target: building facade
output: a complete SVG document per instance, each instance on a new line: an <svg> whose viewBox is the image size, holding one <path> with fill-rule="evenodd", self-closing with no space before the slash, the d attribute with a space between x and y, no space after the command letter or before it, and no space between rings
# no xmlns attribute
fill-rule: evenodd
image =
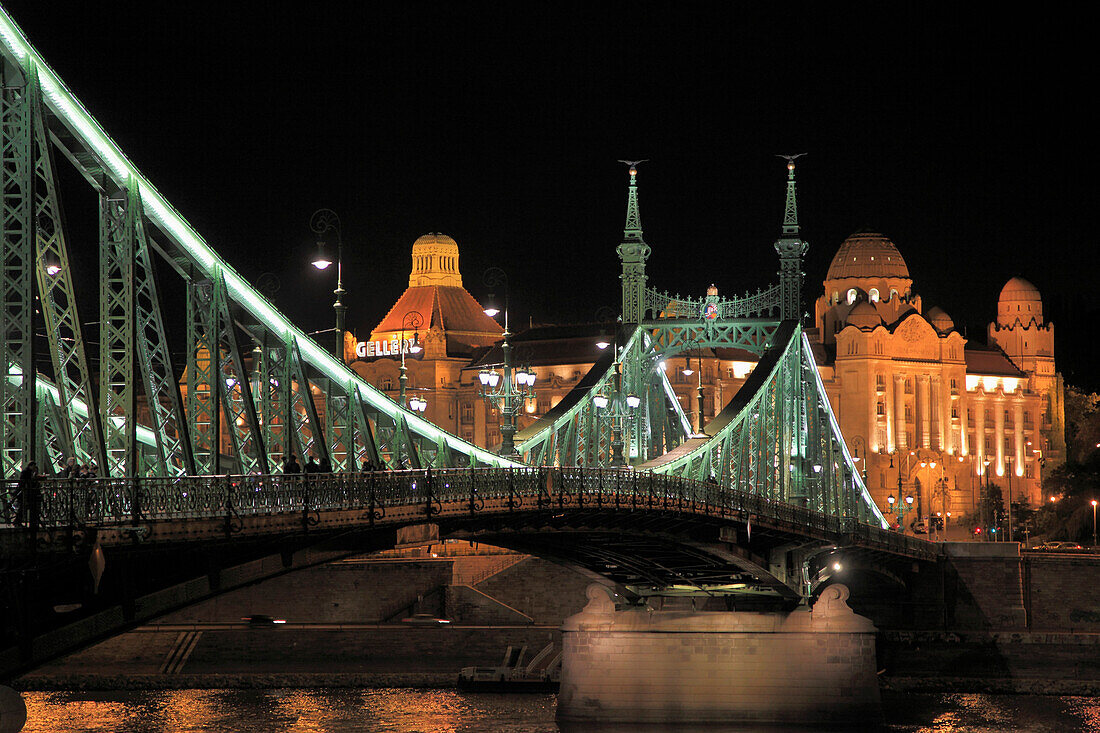
<svg viewBox="0 0 1100 733"><path fill-rule="evenodd" d="M1025 499L1035 508L1042 500L1041 468L1064 461L1064 421L1061 380L1054 370L1053 326L1043 320L1040 292L1023 278L1012 278L999 293L997 320L989 325L989 345L969 344L942 308L924 309L902 256L892 241L878 233L860 232L846 239L833 259L815 307L816 340L821 346L820 369L849 448L860 458L869 490L885 513L912 495L917 516L933 514L959 516L975 512L985 482L995 483L1016 502Z"/></svg>

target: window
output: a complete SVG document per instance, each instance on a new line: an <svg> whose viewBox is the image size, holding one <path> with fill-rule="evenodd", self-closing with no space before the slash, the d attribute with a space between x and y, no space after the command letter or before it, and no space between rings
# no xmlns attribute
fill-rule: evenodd
<svg viewBox="0 0 1100 733"><path fill-rule="evenodd" d="M391 377L387 377L382 380L382 384L381 389L385 391L393 390L393 383Z"/></svg>
<svg viewBox="0 0 1100 733"><path fill-rule="evenodd" d="M469 402L463 402L461 405L461 422L466 423L473 423L473 405Z"/></svg>
<svg viewBox="0 0 1100 733"><path fill-rule="evenodd" d="M907 394L913 394L912 381L908 378L904 380L904 392Z"/></svg>
<svg viewBox="0 0 1100 733"><path fill-rule="evenodd" d="M906 420L912 420L912 410L911 405L905 403L904 410L904 416Z"/></svg>
<svg viewBox="0 0 1100 733"><path fill-rule="evenodd" d="M876 409L877 415L881 416L885 416L885 405L883 401L878 401Z"/></svg>
<svg viewBox="0 0 1100 733"><path fill-rule="evenodd" d="M1028 461L1025 465L1025 477L1029 479L1034 478L1034 463Z"/></svg>
<svg viewBox="0 0 1100 733"><path fill-rule="evenodd" d="M872 288L869 292L869 298L871 303L877 303L880 299L879 292L877 288Z"/></svg>
<svg viewBox="0 0 1100 733"><path fill-rule="evenodd" d="M957 405L952 405L951 408L951 417L957 419L959 416L959 411Z"/></svg>
<svg viewBox="0 0 1100 733"><path fill-rule="evenodd" d="M958 394L957 382L956 378L950 378L950 388L951 394Z"/></svg>
<svg viewBox="0 0 1100 733"><path fill-rule="evenodd" d="M1025 411L1023 415L1023 419L1024 425L1030 427L1032 424L1032 415L1031 411Z"/></svg>
<svg viewBox="0 0 1100 733"><path fill-rule="evenodd" d="M854 304L858 296L858 291L854 288L848 290L847 295L847 304L850 305Z"/></svg>
<svg viewBox="0 0 1100 733"><path fill-rule="evenodd" d="M839 304L840 300L838 291L834 291L833 296L833 303L835 304Z"/></svg>
<svg viewBox="0 0 1100 733"><path fill-rule="evenodd" d="M885 390L885 376L882 374L876 374L876 390L881 392Z"/></svg>

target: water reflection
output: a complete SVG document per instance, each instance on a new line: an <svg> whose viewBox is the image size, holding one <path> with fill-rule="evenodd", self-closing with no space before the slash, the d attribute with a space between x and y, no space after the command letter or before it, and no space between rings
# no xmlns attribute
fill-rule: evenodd
<svg viewBox="0 0 1100 733"><path fill-rule="evenodd" d="M517 695L465 694L450 690L394 689L309 689L76 692L33 692L24 694L28 713L27 733L263 733L270 732L337 733L556 733L554 695ZM880 728L888 733L1061 733L1068 730L1100 733L1100 698L952 694L886 694L882 697L886 724ZM627 725L594 727L562 724L561 733L687 733L728 731L740 733L776 733L790 729L767 727L661 726Z"/></svg>

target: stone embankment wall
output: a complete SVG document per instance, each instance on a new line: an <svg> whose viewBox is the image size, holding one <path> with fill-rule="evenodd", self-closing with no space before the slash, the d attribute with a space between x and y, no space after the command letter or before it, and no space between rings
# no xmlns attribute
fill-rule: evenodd
<svg viewBox="0 0 1100 733"><path fill-rule="evenodd" d="M1100 632L1100 556L1017 553L1014 544L964 546L957 547L948 547L948 556L943 569L944 621L940 629L950 631Z"/></svg>

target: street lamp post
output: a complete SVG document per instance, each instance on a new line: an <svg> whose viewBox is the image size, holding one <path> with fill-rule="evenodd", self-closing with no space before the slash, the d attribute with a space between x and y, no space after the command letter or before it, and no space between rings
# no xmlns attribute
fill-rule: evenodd
<svg viewBox="0 0 1100 733"><path fill-rule="evenodd" d="M423 323L423 318L419 311L414 310L405 313L402 320L401 339L399 347L401 358L399 377L399 403L402 407L406 406L407 371L405 360L406 351L414 354L420 351L418 332ZM414 344L406 349L406 329L415 331ZM418 399L417 406L412 409L423 412L419 404L424 401Z"/></svg>
<svg viewBox="0 0 1100 733"><path fill-rule="evenodd" d="M625 466L623 431L623 424L625 420L641 403L641 398L633 393L623 395L621 349L616 343L616 347L611 396L597 393L593 398L593 403L597 409L601 410L610 406L611 410L610 416L612 433L611 449L612 453L610 465L615 466Z"/></svg>
<svg viewBox="0 0 1100 733"><path fill-rule="evenodd" d="M336 323L335 355L342 363L344 359L344 342L346 307L343 301L343 297L346 293L342 284L342 234L339 216L329 208L317 209L311 216L310 221L311 230L318 236L318 254L312 262L313 266L320 270L325 270L333 263L326 255L323 237L330 231L335 232L337 244L337 286L333 292L336 297L334 304Z"/></svg>
<svg viewBox="0 0 1100 733"><path fill-rule="evenodd" d="M503 419L500 430L502 439L500 455L509 456L518 455L513 440L517 429L516 418L526 399L535 397L534 384L537 376L533 370L521 368L513 372L509 326L509 284L507 275L500 267L491 267L484 273L483 280L488 288L504 287L504 326L502 346L503 361L501 375L490 369L482 369L478 376L482 386L481 395L486 401L499 407ZM493 317L500 313L499 309L488 303L484 311L488 316Z"/></svg>
<svg viewBox="0 0 1100 733"><path fill-rule="evenodd" d="M1013 495L1012 488L1012 479L1014 456L1005 456L1005 460L1008 465L1008 497L1007 508L1008 530L1008 542L1014 541L1012 504Z"/></svg>

